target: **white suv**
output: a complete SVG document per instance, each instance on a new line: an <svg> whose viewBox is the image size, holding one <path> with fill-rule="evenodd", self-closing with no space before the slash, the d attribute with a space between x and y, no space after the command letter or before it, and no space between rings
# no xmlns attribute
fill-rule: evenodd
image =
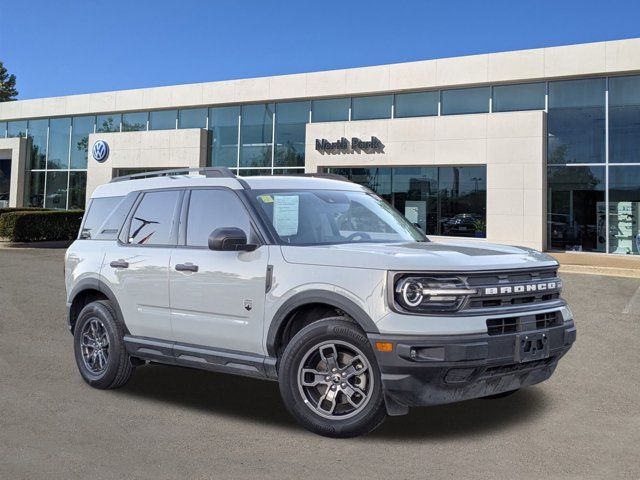
<svg viewBox="0 0 640 480"><path fill-rule="evenodd" d="M433 243L388 204L367 189L331 175L250 177L238 178L225 168L156 172L148 178L121 177L94 190L78 238L66 252L66 276L68 324L74 336L75 359L84 381L101 389L123 386L137 366L150 362L180 365L279 381L283 402L293 416L308 429L325 436L344 437L363 434L377 427L387 415L405 414L410 406L432 405L474 398L503 396L548 379L576 338L571 310L560 297L561 281L557 276L558 264L553 258L530 249L477 242Z"/></svg>

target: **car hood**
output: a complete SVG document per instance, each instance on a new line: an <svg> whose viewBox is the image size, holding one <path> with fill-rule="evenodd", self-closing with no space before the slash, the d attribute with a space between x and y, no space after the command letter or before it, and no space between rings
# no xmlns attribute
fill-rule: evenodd
<svg viewBox="0 0 640 480"><path fill-rule="evenodd" d="M557 261L548 255L529 248L493 244L482 242L417 242L413 243L367 243L318 246L281 246L284 259L290 263L341 267L394 270L458 271L481 270L498 270L534 267L557 266Z"/></svg>

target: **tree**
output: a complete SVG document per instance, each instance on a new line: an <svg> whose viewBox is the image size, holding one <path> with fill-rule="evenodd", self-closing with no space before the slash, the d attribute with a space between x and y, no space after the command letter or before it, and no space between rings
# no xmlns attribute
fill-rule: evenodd
<svg viewBox="0 0 640 480"><path fill-rule="evenodd" d="M9 74L2 61L0 61L0 102L4 102L16 100L18 93L15 87L16 83L16 78L14 74Z"/></svg>

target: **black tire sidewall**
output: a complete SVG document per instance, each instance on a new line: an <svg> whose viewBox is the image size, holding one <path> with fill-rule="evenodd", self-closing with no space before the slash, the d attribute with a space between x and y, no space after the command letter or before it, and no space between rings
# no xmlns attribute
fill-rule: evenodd
<svg viewBox="0 0 640 480"><path fill-rule="evenodd" d="M321 435L332 437L351 437L364 434L376 428L386 417L380 372L371 346L365 334L354 324L341 317L332 317L315 322L302 329L288 344L282 356L279 371L279 385L282 398L290 413L303 425L310 430ZM373 371L374 386L368 404L356 415L347 419L333 420L325 418L313 412L305 403L298 386L298 370L300 363L309 349L322 342L336 340L344 341L358 348L367 358Z"/></svg>
<svg viewBox="0 0 640 480"><path fill-rule="evenodd" d="M74 349L76 362L81 375L85 382L94 387L99 388L108 388L112 385L118 374L119 369L124 347L122 336L118 327L117 321L108 305L101 301L97 301L88 304L83 308L78 317L74 330ZM86 324L96 317L104 326L108 336L109 342L109 355L107 363L107 367L104 371L97 375L89 370L84 363L81 350L81 338L82 332Z"/></svg>

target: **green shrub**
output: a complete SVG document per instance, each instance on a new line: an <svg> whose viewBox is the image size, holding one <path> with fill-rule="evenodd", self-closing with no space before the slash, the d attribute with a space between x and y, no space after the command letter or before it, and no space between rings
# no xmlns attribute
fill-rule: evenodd
<svg viewBox="0 0 640 480"><path fill-rule="evenodd" d="M47 211L50 209L46 209L38 207L7 207L5 208L0 208L0 215L5 214L3 213L8 213L20 211Z"/></svg>
<svg viewBox="0 0 640 480"><path fill-rule="evenodd" d="M80 210L65 211L57 210L29 210L15 211L0 213L0 237L4 237L14 242L50 241L61 240L71 240L77 237L84 211Z"/></svg>

